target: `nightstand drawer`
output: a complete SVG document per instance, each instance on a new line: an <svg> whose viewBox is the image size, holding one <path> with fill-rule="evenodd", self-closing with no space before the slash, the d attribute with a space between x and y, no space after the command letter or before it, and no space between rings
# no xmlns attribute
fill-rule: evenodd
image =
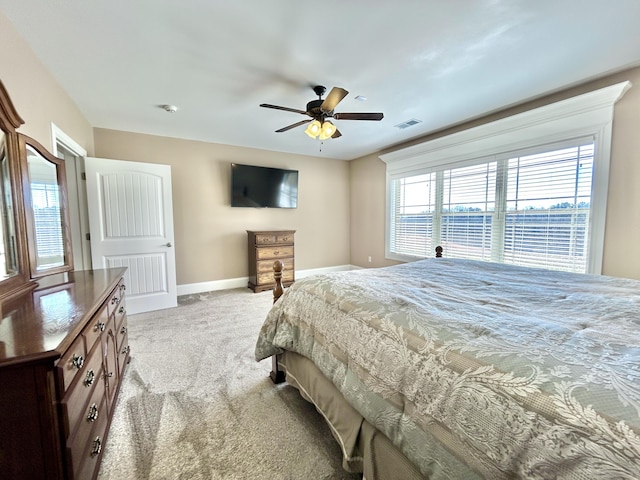
<svg viewBox="0 0 640 480"><path fill-rule="evenodd" d="M275 244L277 236L272 234L256 234L255 237L255 243L256 245Z"/></svg>
<svg viewBox="0 0 640 480"><path fill-rule="evenodd" d="M257 248L256 255L257 260L269 259L276 259L280 258L293 257L293 246L274 246L272 247L265 247Z"/></svg>
<svg viewBox="0 0 640 480"><path fill-rule="evenodd" d="M276 235L276 243L281 244L293 244L294 239L294 235L292 234L280 234Z"/></svg>
<svg viewBox="0 0 640 480"><path fill-rule="evenodd" d="M273 272L269 273L263 273L257 275L257 284L260 285L269 285L269 284L273 285L275 281ZM287 283L293 281L294 277L294 270L285 270L282 275L282 282Z"/></svg>
<svg viewBox="0 0 640 480"><path fill-rule="evenodd" d="M274 271L273 268L274 260L262 260L257 262L256 261L257 271L258 274L267 273L273 275ZM282 258L278 259L285 265L283 271L294 271L294 261L293 256L289 258Z"/></svg>

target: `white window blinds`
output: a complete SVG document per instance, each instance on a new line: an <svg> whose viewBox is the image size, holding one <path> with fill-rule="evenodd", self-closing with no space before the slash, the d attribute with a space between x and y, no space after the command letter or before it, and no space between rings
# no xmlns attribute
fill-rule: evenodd
<svg viewBox="0 0 640 480"><path fill-rule="evenodd" d="M435 174L428 173L409 177L401 178L393 182L391 195L393 204L391 213L392 219L390 239L392 247L395 251L400 251L407 255L423 258L429 255L428 253L436 246L432 243L435 206Z"/></svg>
<svg viewBox="0 0 640 480"><path fill-rule="evenodd" d="M566 271L585 272L587 267L589 215L590 211L594 147L593 142L569 148L509 159L507 172L508 178L504 242L504 262L528 266L534 266Z"/></svg>
<svg viewBox="0 0 640 480"><path fill-rule="evenodd" d="M32 205L33 209L36 243L38 246L38 265L57 265L64 256L63 235L62 228L60 204L60 192L57 184L31 182Z"/></svg>
<svg viewBox="0 0 640 480"><path fill-rule="evenodd" d="M493 157L454 168L436 167L431 172L398 177L391 181L392 202L391 209L391 251L396 254L422 258L433 256L435 245L443 245L445 256L467 258L585 273L587 267L589 226L594 154L593 138L587 138L558 145Z"/></svg>

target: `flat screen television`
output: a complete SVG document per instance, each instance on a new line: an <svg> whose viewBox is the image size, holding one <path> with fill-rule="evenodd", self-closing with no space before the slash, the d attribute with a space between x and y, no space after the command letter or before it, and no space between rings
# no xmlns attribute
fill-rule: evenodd
<svg viewBox="0 0 640 480"><path fill-rule="evenodd" d="M231 207L277 208L297 208L298 184L298 171L276 168L238 164L232 163L231 168Z"/></svg>

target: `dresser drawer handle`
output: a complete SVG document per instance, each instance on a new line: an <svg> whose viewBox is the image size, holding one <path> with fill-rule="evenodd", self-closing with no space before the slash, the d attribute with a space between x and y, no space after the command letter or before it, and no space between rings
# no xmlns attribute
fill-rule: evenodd
<svg viewBox="0 0 640 480"><path fill-rule="evenodd" d="M84 357L82 356L76 355L74 354L71 362L74 367L78 369L82 368L82 367L84 364Z"/></svg>
<svg viewBox="0 0 640 480"><path fill-rule="evenodd" d="M125 355L129 354L130 350L130 346L127 345L125 348L123 348L121 353L124 355Z"/></svg>
<svg viewBox="0 0 640 480"><path fill-rule="evenodd" d="M92 457L99 455L101 452L102 446L102 442L100 438L101 437L96 437L93 443L92 449L90 453Z"/></svg>
<svg viewBox="0 0 640 480"><path fill-rule="evenodd" d="M273 253L275 254L273 255L278 255L280 252L277 250L276 249Z"/></svg>
<svg viewBox="0 0 640 480"><path fill-rule="evenodd" d="M90 406L87 417L87 421L92 422L94 422L98 417L98 408L96 403L94 403Z"/></svg>
<svg viewBox="0 0 640 480"><path fill-rule="evenodd" d="M120 333L124 335L125 334L127 333L127 327L125 326L124 325L121 329Z"/></svg>
<svg viewBox="0 0 640 480"><path fill-rule="evenodd" d="M126 291L126 285L122 284L120 287L120 288L122 291Z"/></svg>
<svg viewBox="0 0 640 480"><path fill-rule="evenodd" d="M93 370L91 369L90 368L86 375L84 382L85 386L88 387L92 385L95 379L95 374Z"/></svg>
<svg viewBox="0 0 640 480"><path fill-rule="evenodd" d="M118 311L120 314L124 314L125 312L125 308L122 306L121 306Z"/></svg>
<svg viewBox="0 0 640 480"><path fill-rule="evenodd" d="M97 322L96 325L96 330L100 332L103 332L105 329L106 324L103 322Z"/></svg>
<svg viewBox="0 0 640 480"><path fill-rule="evenodd" d="M111 304L117 304L119 302L119 298L116 296L114 296L111 301Z"/></svg>

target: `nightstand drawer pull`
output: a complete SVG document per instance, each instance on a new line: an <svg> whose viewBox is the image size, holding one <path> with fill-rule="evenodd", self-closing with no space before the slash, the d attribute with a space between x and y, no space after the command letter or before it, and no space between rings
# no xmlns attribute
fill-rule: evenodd
<svg viewBox="0 0 640 480"><path fill-rule="evenodd" d="M111 304L117 304L119 302L119 298L116 296L114 296L111 301Z"/></svg>
<svg viewBox="0 0 640 480"><path fill-rule="evenodd" d="M84 357L80 355L76 355L74 354L71 362L74 367L78 369L82 368L82 367L84 364Z"/></svg>
<svg viewBox="0 0 640 480"><path fill-rule="evenodd" d="M93 370L91 369L90 368L86 375L84 382L84 385L87 387L91 386L93 383L95 379L95 374Z"/></svg>
<svg viewBox="0 0 640 480"><path fill-rule="evenodd" d="M121 353L124 355L128 354L130 351L130 346L127 345L125 348L123 348Z"/></svg>
<svg viewBox="0 0 640 480"><path fill-rule="evenodd" d="M96 437L96 438L93 442L91 453L90 453L92 457L99 455L101 452L102 446L102 442L100 438L101 437Z"/></svg>
<svg viewBox="0 0 640 480"><path fill-rule="evenodd" d="M98 408L96 403L94 403L90 406L87 417L87 421L92 422L94 422L98 417Z"/></svg>
<svg viewBox="0 0 640 480"><path fill-rule="evenodd" d="M118 313L122 314L125 313L125 308L122 306L121 306L118 311Z"/></svg>
<svg viewBox="0 0 640 480"><path fill-rule="evenodd" d="M103 322L97 322L96 325L96 330L100 332L103 332L105 329L106 324Z"/></svg>
<svg viewBox="0 0 640 480"><path fill-rule="evenodd" d="M121 329L120 333L124 335L125 334L127 333L127 327L125 326L124 325Z"/></svg>

